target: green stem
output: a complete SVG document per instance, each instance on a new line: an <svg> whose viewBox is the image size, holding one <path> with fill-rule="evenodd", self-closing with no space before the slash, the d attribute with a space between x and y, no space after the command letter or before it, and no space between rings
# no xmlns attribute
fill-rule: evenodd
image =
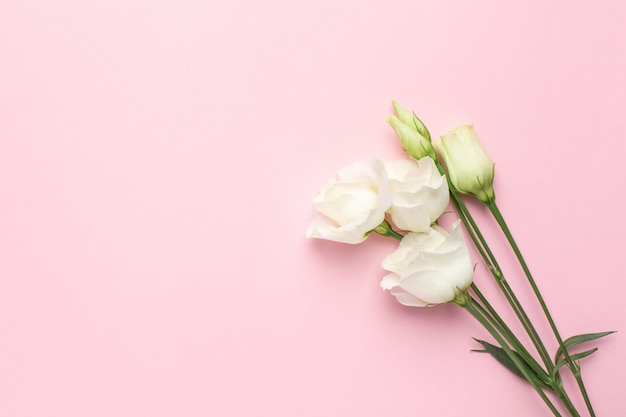
<svg viewBox="0 0 626 417"><path fill-rule="evenodd" d="M582 379L582 376L580 372L580 368L578 368L578 371L574 374L578 384L579 388L584 399L586 405L591 417L595 417L595 413L591 404L586 388Z"/></svg>
<svg viewBox="0 0 626 417"><path fill-rule="evenodd" d="M560 380L548 375L531 356L514 334L493 308L475 284L470 287L482 304L475 303L476 307L486 319L490 321L496 330L510 343L513 348L535 372L544 383L552 388L573 417L579 417L580 415L571 401Z"/></svg>
<svg viewBox="0 0 626 417"><path fill-rule="evenodd" d="M476 296L480 303L476 303L477 307L483 309L483 314L492 324L511 344L514 349L527 363L544 382L552 387L553 381L552 377L540 366L513 332L489 302L479 289L475 283L472 283L470 287L472 291Z"/></svg>
<svg viewBox="0 0 626 417"><path fill-rule="evenodd" d="M521 323L544 363L549 373L553 370L553 364L545 346L521 304L505 279L494 255L464 202L439 161L435 161L440 173L446 176L450 192L451 197L463 223L475 246L481 255L513 310Z"/></svg>
<svg viewBox="0 0 626 417"><path fill-rule="evenodd" d="M559 384L555 385L554 387L557 394L561 400L565 405L570 413L573 417L580 417L580 415L574 406L566 391L564 389L560 382Z"/></svg>
<svg viewBox="0 0 626 417"><path fill-rule="evenodd" d="M500 345L507 355L524 376L527 381L531 384L547 406L548 406L555 416L562 417L562 416L543 391L535 379L529 372L529 371L525 365L509 346L501 335L485 316L483 316L478 308L474 305L475 301L467 294L461 299L455 302L468 311L494 338Z"/></svg>
<svg viewBox="0 0 626 417"><path fill-rule="evenodd" d="M582 379L578 365L574 362L569 354L561 336L535 281L521 252L511 233L509 228L504 219L495 201L491 201L487 206L499 225L507 239L515 254L540 305L546 317L561 350L562 350L569 367L578 382L579 388L584 399L588 410L591 416L596 417L592 407Z"/></svg>
<svg viewBox="0 0 626 417"><path fill-rule="evenodd" d="M464 202L448 178L449 187L453 202L475 246L489 268L497 283L525 330L540 356L548 371L551 372L554 366L547 350L527 314L506 280L500 268L494 255Z"/></svg>

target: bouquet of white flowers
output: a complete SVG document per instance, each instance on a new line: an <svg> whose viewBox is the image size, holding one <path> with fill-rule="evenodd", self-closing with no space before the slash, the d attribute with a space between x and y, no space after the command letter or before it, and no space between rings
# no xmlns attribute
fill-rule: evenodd
<svg viewBox="0 0 626 417"><path fill-rule="evenodd" d="M353 244L362 243L372 232L399 240L398 248L382 260L382 268L388 272L381 280L382 288L389 291L402 305L422 307L453 303L463 308L479 321L493 338L495 343L477 339L482 351L491 354L496 360L518 376L528 381L555 416L562 416L555 403L558 399L571 416L580 416L562 382L560 373L564 367L573 374L590 416L595 414L582 378L580 360L595 352L597 348L574 352L573 347L603 337L613 332L588 333L563 339L560 334L534 279L497 205L493 186L494 164L480 144L472 125L461 126L432 142L427 128L416 115L394 102L395 114L388 121L411 159L388 161L378 158L368 163L355 163L339 171L336 177L327 182L314 200L316 215L306 232L307 236ZM490 247L461 196L471 195L488 208L499 225L521 266L525 276L541 307L559 347L555 355L550 355L524 308L511 288ZM532 347L525 346L473 281L474 267L462 233L461 222L531 342ZM460 218L448 232L436 222L447 208L451 200ZM532 349L538 354L539 361L530 353Z"/></svg>

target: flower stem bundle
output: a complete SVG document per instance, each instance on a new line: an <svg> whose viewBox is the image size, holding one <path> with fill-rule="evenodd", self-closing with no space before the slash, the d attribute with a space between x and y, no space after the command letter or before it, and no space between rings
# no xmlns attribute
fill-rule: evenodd
<svg viewBox="0 0 626 417"><path fill-rule="evenodd" d="M570 417L581 416L562 382L561 370L568 369L577 381L578 394L584 399L587 415L594 417L595 413L581 374L581 360L595 352L597 348L574 352L579 345L605 336L613 332L589 333L563 339L534 278L497 204L494 186L494 164L480 144L473 126L465 125L443 135L433 142L426 125L414 114L393 101L394 114L388 120L411 159L389 162L378 158L368 164L356 163L340 171L337 176L326 183L314 201L316 215L307 231L307 236L354 244L362 243L372 232L399 240L398 248L382 260L382 267L388 272L381 280L381 287L391 293L402 305L421 307L452 303L464 309L482 325L493 339L494 343L476 339L481 348L476 351L488 353L511 372L529 382L554 416L564 416L559 409L565 408ZM494 254L464 201L464 197L475 198L487 207L500 228L517 259L558 345L557 353L551 355L533 323L510 285ZM526 346L496 310L474 281L474 265L461 231L461 223L533 347ZM451 201L460 219L448 231L439 226L437 220L446 210ZM540 362L533 357L532 351L537 352Z"/></svg>

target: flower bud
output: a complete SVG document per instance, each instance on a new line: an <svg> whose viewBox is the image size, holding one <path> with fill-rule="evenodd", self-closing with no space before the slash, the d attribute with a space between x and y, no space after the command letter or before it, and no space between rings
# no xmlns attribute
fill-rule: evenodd
<svg viewBox="0 0 626 417"><path fill-rule="evenodd" d="M402 107L397 102L391 102L397 115L391 116L387 121L395 131L399 138L403 147L408 154L415 159L418 160L427 155L436 161L437 157L431 142L429 133L424 125L413 113Z"/></svg>
<svg viewBox="0 0 626 417"><path fill-rule="evenodd" d="M480 144L475 131L472 125L465 125L443 135L434 144L444 161L451 181L455 188L461 193L473 195L484 204L489 204L495 200L495 195L493 187L494 171L494 164Z"/></svg>
<svg viewBox="0 0 626 417"><path fill-rule="evenodd" d="M419 132L423 137L430 141L431 139L429 131L423 123L414 113L403 107L396 102L392 100L392 105L397 115L398 119L408 126L413 128Z"/></svg>

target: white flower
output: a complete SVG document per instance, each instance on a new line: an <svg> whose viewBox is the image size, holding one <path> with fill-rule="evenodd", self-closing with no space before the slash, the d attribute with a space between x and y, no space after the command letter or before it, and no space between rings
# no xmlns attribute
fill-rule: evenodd
<svg viewBox="0 0 626 417"><path fill-rule="evenodd" d="M381 283L382 288L390 291L402 305L424 307L453 301L457 295L466 290L472 282L473 272L473 267L470 256L457 221L453 226L449 234L441 227L435 226L427 233L409 233L402 240L397 250L386 257L383 261L382 265L384 269L390 272L383 279Z"/></svg>
<svg viewBox="0 0 626 417"><path fill-rule="evenodd" d="M493 188L494 170L494 164L480 144L475 131L472 125L463 125L443 135L435 142L435 147L442 157L444 161L452 183L459 192L473 195L486 205L496 200Z"/></svg>
<svg viewBox="0 0 626 417"><path fill-rule="evenodd" d="M400 229L415 232L424 232L429 230L431 225L443 214L449 204L449 192L446 178L440 174L433 160L429 157L425 157L417 161L409 159L393 161L388 161L385 165L389 180L389 186L393 201L389 213L394 224Z"/></svg>
<svg viewBox="0 0 626 417"><path fill-rule="evenodd" d="M344 243L357 244L365 240L369 232L383 222L387 210L391 204L391 196L389 191L383 159L376 159L368 164L357 162L337 172L337 178L328 180L314 200L314 206L318 213L308 228L306 233L307 237L320 238Z"/></svg>

